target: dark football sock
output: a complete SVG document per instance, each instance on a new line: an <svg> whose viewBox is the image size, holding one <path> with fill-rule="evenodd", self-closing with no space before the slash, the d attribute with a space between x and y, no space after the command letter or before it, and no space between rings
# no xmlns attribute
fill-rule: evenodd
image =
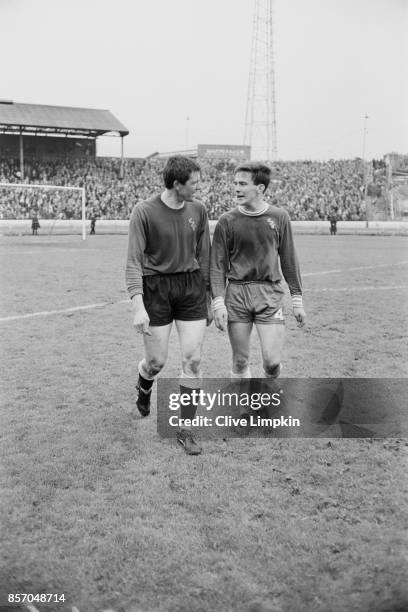
<svg viewBox="0 0 408 612"><path fill-rule="evenodd" d="M180 405L180 419L193 419L196 413L197 409L197 403L193 403L192 393L193 389L180 385L180 394L188 394L190 397L190 401L188 405ZM199 389L195 389L195 391L199 392Z"/></svg>
<svg viewBox="0 0 408 612"><path fill-rule="evenodd" d="M146 379L139 374L138 384L139 384L140 389L146 393L148 393L151 389L155 379L151 380Z"/></svg>

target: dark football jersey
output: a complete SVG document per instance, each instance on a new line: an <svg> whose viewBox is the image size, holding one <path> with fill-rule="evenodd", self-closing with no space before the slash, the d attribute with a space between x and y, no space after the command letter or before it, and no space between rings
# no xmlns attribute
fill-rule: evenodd
<svg viewBox="0 0 408 612"><path fill-rule="evenodd" d="M207 213L203 204L197 201L185 202L183 208L175 209L166 206L160 196L156 196L135 206L130 219L128 251L126 270L126 279L127 287L130 297L143 293L143 276L189 272L200 269L209 287L209 265L210 239Z"/></svg>
<svg viewBox="0 0 408 612"><path fill-rule="evenodd" d="M224 297L226 279L231 281L262 282L275 282L281 280L280 268L289 288L291 295L302 295L301 279L298 261L294 245L292 231L288 213L283 209L269 205L262 214L253 215L242 213L239 207L222 215L215 229L212 245L211 256L211 284L213 297Z"/></svg>

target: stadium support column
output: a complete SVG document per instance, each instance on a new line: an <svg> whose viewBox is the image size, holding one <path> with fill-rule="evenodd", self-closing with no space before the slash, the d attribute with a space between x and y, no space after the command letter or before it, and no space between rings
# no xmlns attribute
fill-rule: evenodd
<svg viewBox="0 0 408 612"><path fill-rule="evenodd" d="M364 183L364 201L366 208L366 228L370 227L369 226L369 219L371 212L371 208L369 205L367 195L369 175L369 171L365 164L366 139L367 135L367 121L369 118L367 114L364 117L363 141L362 154L363 171Z"/></svg>
<svg viewBox="0 0 408 612"><path fill-rule="evenodd" d="M120 171L120 178L123 179L123 166L124 148L124 138L122 134L121 137L121 152Z"/></svg>
<svg viewBox="0 0 408 612"><path fill-rule="evenodd" d="M20 156L20 167L21 181L24 181L24 155L23 142L23 138L22 127L20 126L19 142Z"/></svg>

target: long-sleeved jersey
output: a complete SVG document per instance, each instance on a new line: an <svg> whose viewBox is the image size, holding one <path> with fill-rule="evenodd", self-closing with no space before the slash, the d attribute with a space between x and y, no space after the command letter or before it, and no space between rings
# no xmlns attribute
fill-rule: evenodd
<svg viewBox="0 0 408 612"><path fill-rule="evenodd" d="M294 245L292 231L289 216L284 209L270 205L260 214L246 214L238 208L223 214L220 218L214 232L211 253L211 267L210 271L212 292L213 298L225 296L226 278L230 281L263 282L273 282L281 280L279 262L284 277L289 287L291 296L302 296L301 278L298 261Z"/></svg>
<svg viewBox="0 0 408 612"><path fill-rule="evenodd" d="M143 276L184 272L191 272L201 268L207 286L209 286L209 269L210 239L207 213L203 204L197 201L186 202L182 208L174 209L167 206L158 195L136 205L132 212L129 225L129 236L126 275L127 288L131 299L134 295L143 293Z"/></svg>

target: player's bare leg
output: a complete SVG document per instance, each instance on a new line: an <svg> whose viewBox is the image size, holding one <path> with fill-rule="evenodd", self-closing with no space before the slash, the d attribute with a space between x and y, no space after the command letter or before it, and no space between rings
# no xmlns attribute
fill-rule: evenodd
<svg viewBox="0 0 408 612"><path fill-rule="evenodd" d="M176 320L175 323L179 337L182 359L182 370L180 378L180 393L186 394L191 393L193 389L198 389L201 385L201 354L204 335L206 328L206 319L195 321L186 321ZM183 447L187 454L200 454L202 450L197 443L188 427L184 426L177 432L177 441ZM180 407L180 419L193 419L196 413L197 405L191 397L190 405Z"/></svg>
<svg viewBox="0 0 408 612"><path fill-rule="evenodd" d="M162 326L149 326L149 334L143 334L145 353L145 357L138 365L139 376L137 385L138 395L136 403L138 410L142 416L148 416L150 412L150 403L152 387L156 376L162 369L167 359L169 338L172 326L172 322L170 324Z"/></svg>
<svg viewBox="0 0 408 612"><path fill-rule="evenodd" d="M263 363L263 367L266 378L277 378L280 373L281 366L280 366L285 337L285 326L281 324L255 324L260 341Z"/></svg>
<svg viewBox="0 0 408 612"><path fill-rule="evenodd" d="M178 334L182 358L182 368L184 377L191 379L201 378L201 353L206 327L206 319L195 321L184 321L176 320L175 323Z"/></svg>
<svg viewBox="0 0 408 612"><path fill-rule="evenodd" d="M228 331L232 352L232 363L231 378L240 380L240 393L250 393L250 384L251 374L249 366L250 344L250 338L253 326L253 322L228 322ZM241 417L245 419L249 418L248 408L240 406L239 412ZM248 431L247 428L242 428L242 432Z"/></svg>
<svg viewBox="0 0 408 612"><path fill-rule="evenodd" d="M280 375L281 369L281 361L285 337L285 326L282 324L264 324L256 323L256 327L261 346L264 374L269 393L276 392L283 393L277 380ZM265 416L270 417L271 413L269 412L270 408L265 408Z"/></svg>
<svg viewBox="0 0 408 612"><path fill-rule="evenodd" d="M250 339L253 323L251 322L228 322L228 331L232 352L232 378L251 378L249 367Z"/></svg>

